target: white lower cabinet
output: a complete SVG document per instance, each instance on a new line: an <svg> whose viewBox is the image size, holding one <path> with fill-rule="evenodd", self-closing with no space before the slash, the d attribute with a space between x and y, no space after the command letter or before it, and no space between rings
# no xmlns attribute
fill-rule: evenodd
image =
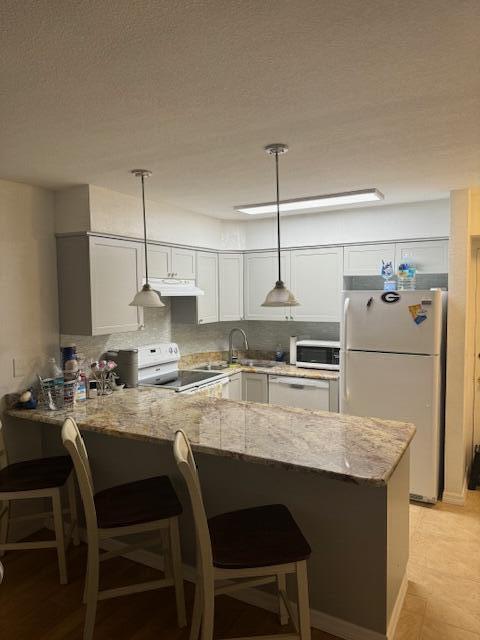
<svg viewBox="0 0 480 640"><path fill-rule="evenodd" d="M448 240L441 240L439 241L429 241L421 242L399 243L396 246L396 268L403 262L412 263L417 269L417 273L422 274L448 273Z"/></svg>
<svg viewBox="0 0 480 640"><path fill-rule="evenodd" d="M243 400L248 401L262 403L268 403L268 374L242 372L242 396Z"/></svg>
<svg viewBox="0 0 480 640"><path fill-rule="evenodd" d="M323 322L340 322L340 312L341 294L343 282L343 247L338 247L313 249L295 250L290 252L291 256L290 279L292 292L300 305L290 308L290 319L298 321Z"/></svg>
<svg viewBox="0 0 480 640"><path fill-rule="evenodd" d="M240 372L230 376L227 383L223 386L222 391L222 398L228 399L236 401L240 401L243 399L242 386L242 373Z"/></svg>

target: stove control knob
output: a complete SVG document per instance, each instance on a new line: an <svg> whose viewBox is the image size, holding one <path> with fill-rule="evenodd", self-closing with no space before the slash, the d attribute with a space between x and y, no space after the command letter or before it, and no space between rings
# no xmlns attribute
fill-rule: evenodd
<svg viewBox="0 0 480 640"><path fill-rule="evenodd" d="M171 353L173 353L173 350L171 346L169 349L170 354Z"/></svg>

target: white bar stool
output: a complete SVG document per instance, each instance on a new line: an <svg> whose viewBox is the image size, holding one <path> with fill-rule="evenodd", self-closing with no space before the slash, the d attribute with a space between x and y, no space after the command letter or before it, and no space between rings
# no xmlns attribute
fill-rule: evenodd
<svg viewBox="0 0 480 640"><path fill-rule="evenodd" d="M197 548L197 570L194 609L190 636L190 640L197 640L200 632L202 640L213 640L214 600L215 595L230 593L237 590L276 582L279 604L280 623L285 625L290 618L297 632L263 637L272 638L310 640L311 634L306 560L311 554L311 548L285 505L268 505L226 513L207 520L201 490L197 468L187 436L180 430L175 434L174 453L177 464L186 482L192 506L196 530ZM298 603L298 619L294 614L286 592L286 575L291 573L296 575ZM232 584L215 587L215 581L241 580ZM263 636L255 636L256 640Z"/></svg>
<svg viewBox="0 0 480 640"><path fill-rule="evenodd" d="M182 507L167 476L159 476L110 488L95 494L91 471L85 446L75 421L67 417L62 428L62 440L73 461L84 508L87 528L88 554L84 599L87 607L83 639L89 640L93 638L97 604L99 600L171 586L175 586L178 626L186 627L186 618L178 520ZM120 550L100 553L101 540L146 532L154 532L161 537L165 566L165 578L106 590L99 590L99 562L137 549L158 544L158 538L135 545L126 545Z"/></svg>
<svg viewBox="0 0 480 640"><path fill-rule="evenodd" d="M61 584L67 584L66 549L72 537L75 544L79 544L74 476L72 461L68 456L61 456L37 459L8 464L7 454L2 431L2 423L0 424L0 558L7 551L52 548L57 550L60 579ZM23 521L53 516L55 539L44 541L8 542L9 524L14 521ZM46 499L52 500L52 510L23 516L10 517L10 504L13 500L36 499ZM68 495L69 508L62 511L61 496L66 487ZM63 518L65 513L70 514L70 522L67 533L66 543Z"/></svg>

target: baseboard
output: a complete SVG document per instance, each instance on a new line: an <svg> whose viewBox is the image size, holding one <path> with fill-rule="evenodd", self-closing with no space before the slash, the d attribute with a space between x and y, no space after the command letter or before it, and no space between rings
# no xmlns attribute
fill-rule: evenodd
<svg viewBox="0 0 480 640"><path fill-rule="evenodd" d="M329 615L317 610L311 610L311 626L325 632L347 640L392 640L407 588L407 580L405 576L391 616L388 635L368 629ZM259 589L249 588L229 595L248 604L273 612L278 612L278 601L276 596ZM124 557L158 570L163 570L163 558L152 551L142 550L137 550L130 553L125 553ZM121 551L122 547L129 546L117 540L110 539L101 541L101 548L107 551ZM195 583L195 569L187 564L183 566L185 580ZM80 535L81 539L86 540L85 532L81 530ZM293 611L296 615L297 608L295 603L291 603Z"/></svg>
<svg viewBox="0 0 480 640"><path fill-rule="evenodd" d="M462 506L466 504L467 486L467 476L465 475L463 486L461 493L444 491L442 497L442 501L446 503L451 504Z"/></svg>
<svg viewBox="0 0 480 640"><path fill-rule="evenodd" d="M392 610L388 626L387 635L387 640L394 640L396 630L406 595L408 586L408 579L407 572L405 572L397 597L396 601Z"/></svg>

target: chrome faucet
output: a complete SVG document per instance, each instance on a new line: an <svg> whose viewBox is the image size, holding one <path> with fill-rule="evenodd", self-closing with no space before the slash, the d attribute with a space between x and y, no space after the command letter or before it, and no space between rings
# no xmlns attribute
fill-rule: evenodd
<svg viewBox="0 0 480 640"><path fill-rule="evenodd" d="M233 355L233 337L236 332L240 332L243 337L245 350L248 350L248 343L246 334L244 330L240 328L235 327L230 331L229 338L229 347L228 360L229 364L237 361L237 355Z"/></svg>

